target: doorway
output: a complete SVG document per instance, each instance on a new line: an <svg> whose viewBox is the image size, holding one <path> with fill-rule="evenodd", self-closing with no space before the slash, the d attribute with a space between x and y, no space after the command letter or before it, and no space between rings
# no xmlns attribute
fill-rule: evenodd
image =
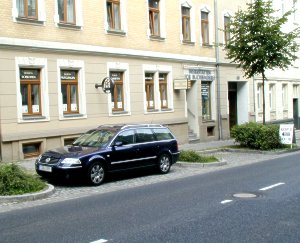
<svg viewBox="0 0 300 243"><path fill-rule="evenodd" d="M235 82L228 82L228 93L229 111L229 126L230 130L235 125L237 125L237 83Z"/></svg>
<svg viewBox="0 0 300 243"><path fill-rule="evenodd" d="M295 129L299 129L300 128L299 113L299 103L297 98L294 98L293 101L293 113L294 125Z"/></svg>

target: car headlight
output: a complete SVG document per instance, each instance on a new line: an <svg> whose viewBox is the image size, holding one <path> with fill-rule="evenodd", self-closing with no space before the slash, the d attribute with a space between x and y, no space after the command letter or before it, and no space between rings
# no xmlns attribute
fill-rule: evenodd
<svg viewBox="0 0 300 243"><path fill-rule="evenodd" d="M61 163L63 166L78 165L82 164L81 163L81 161L79 159L75 158L66 158L62 160Z"/></svg>

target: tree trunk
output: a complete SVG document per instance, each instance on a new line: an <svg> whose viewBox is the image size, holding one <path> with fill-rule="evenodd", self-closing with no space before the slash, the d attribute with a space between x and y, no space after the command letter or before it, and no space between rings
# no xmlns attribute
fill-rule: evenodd
<svg viewBox="0 0 300 243"><path fill-rule="evenodd" d="M262 91L263 97L263 123L265 126L265 75L263 71L262 76L262 87L263 93Z"/></svg>

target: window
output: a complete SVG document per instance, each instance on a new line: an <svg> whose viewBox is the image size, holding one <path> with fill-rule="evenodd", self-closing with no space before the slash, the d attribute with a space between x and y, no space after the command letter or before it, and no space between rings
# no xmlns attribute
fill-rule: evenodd
<svg viewBox="0 0 300 243"><path fill-rule="evenodd" d="M135 142L134 139L134 130L127 130L129 131L125 131L119 134L117 138L115 139L114 143L118 142L122 142L123 145L133 144Z"/></svg>
<svg viewBox="0 0 300 243"><path fill-rule="evenodd" d="M183 6L181 7L182 19L182 29L183 41L191 41L191 35L190 12L190 8L188 8Z"/></svg>
<svg viewBox="0 0 300 243"><path fill-rule="evenodd" d="M75 0L57 0L58 12L59 18L59 22L61 23L70 24L74 24L76 23L75 12Z"/></svg>
<svg viewBox="0 0 300 243"><path fill-rule="evenodd" d="M288 85L286 84L282 84L282 105L284 109L287 109L288 107Z"/></svg>
<svg viewBox="0 0 300 243"><path fill-rule="evenodd" d="M107 15L107 21L109 29L116 30L121 30L121 20L120 13L120 0L108 0L106 1Z"/></svg>
<svg viewBox="0 0 300 243"><path fill-rule="evenodd" d="M170 133L168 129L164 128L156 128L152 130L154 131L154 132L157 140L162 141L160 140L165 140L174 139L174 138L171 133Z"/></svg>
<svg viewBox="0 0 300 243"><path fill-rule="evenodd" d="M32 143L28 144L23 144L22 148L23 152L24 158L28 158L37 157L40 153L40 147L41 143Z"/></svg>
<svg viewBox="0 0 300 243"><path fill-rule="evenodd" d="M22 99L22 110L23 116L41 115L41 101L40 74L40 70L38 69L25 69L21 68L20 71L20 87Z"/></svg>
<svg viewBox="0 0 300 243"><path fill-rule="evenodd" d="M61 89L63 106L63 110L64 114L77 113L79 113L78 96L78 71L74 70L61 70Z"/></svg>
<svg viewBox="0 0 300 243"><path fill-rule="evenodd" d="M230 39L230 34L229 30L230 24L229 26L230 22L230 17L228 16L224 16L224 40L226 45Z"/></svg>
<svg viewBox="0 0 300 243"><path fill-rule="evenodd" d="M161 108L168 108L168 101L167 79L167 74L165 73L159 73L159 86L160 96Z"/></svg>
<svg viewBox="0 0 300 243"><path fill-rule="evenodd" d="M148 110L155 109L154 91L154 73L145 73L145 90L146 94L147 108Z"/></svg>
<svg viewBox="0 0 300 243"><path fill-rule="evenodd" d="M156 36L160 36L160 18L159 1L157 0L149 0L149 26L151 35Z"/></svg>
<svg viewBox="0 0 300 243"><path fill-rule="evenodd" d="M201 11L201 31L202 41L203 45L209 45L209 18L208 20L209 13L204 11Z"/></svg>
<svg viewBox="0 0 300 243"><path fill-rule="evenodd" d="M276 109L275 100L275 84L270 84L269 87L269 106L271 111Z"/></svg>
<svg viewBox="0 0 300 243"><path fill-rule="evenodd" d="M124 102L123 83L123 72L110 72L110 77L114 80L115 84L113 92L111 95L111 102L112 110L115 111L124 111Z"/></svg>
<svg viewBox="0 0 300 243"><path fill-rule="evenodd" d="M201 83L201 87L202 103L202 116L203 120L211 120L211 96L210 91L211 87L211 82L206 81L202 81Z"/></svg>
<svg viewBox="0 0 300 243"><path fill-rule="evenodd" d="M257 97L257 106L258 110L262 111L260 110L262 110L263 96L263 91L262 84L260 83L258 84L257 85L257 89L256 93Z"/></svg>
<svg viewBox="0 0 300 243"><path fill-rule="evenodd" d="M38 0L17 0L18 17L23 18L27 18L36 19L38 18L37 1Z"/></svg>
<svg viewBox="0 0 300 243"><path fill-rule="evenodd" d="M155 139L154 135L150 129L146 129L140 128L142 129L137 129L136 136L136 142L138 143L142 143L155 141Z"/></svg>

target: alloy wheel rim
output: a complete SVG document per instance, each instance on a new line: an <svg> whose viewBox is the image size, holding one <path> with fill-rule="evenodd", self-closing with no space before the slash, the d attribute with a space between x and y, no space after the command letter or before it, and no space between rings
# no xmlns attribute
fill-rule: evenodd
<svg viewBox="0 0 300 243"><path fill-rule="evenodd" d="M170 166L170 161L168 157L166 156L165 156L161 158L161 164L160 162L161 171L165 172L168 171L168 170Z"/></svg>
<svg viewBox="0 0 300 243"><path fill-rule="evenodd" d="M103 168L99 165L97 165L93 167L91 171L91 178L93 182L98 184L99 183L103 180L104 176L104 172Z"/></svg>

